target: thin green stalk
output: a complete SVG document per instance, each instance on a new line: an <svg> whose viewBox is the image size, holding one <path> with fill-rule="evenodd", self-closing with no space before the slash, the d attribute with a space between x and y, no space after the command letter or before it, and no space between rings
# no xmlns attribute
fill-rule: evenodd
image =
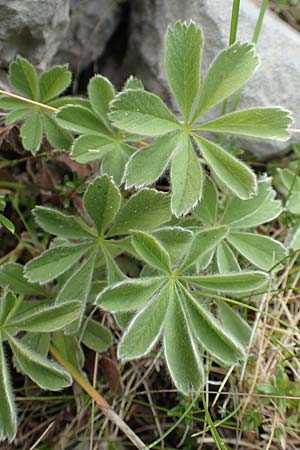
<svg viewBox="0 0 300 450"><path fill-rule="evenodd" d="M257 44L261 31L265 14L267 8L268 2L268 0L262 0L262 4L261 5L260 10L253 35L252 38L252 42L256 44ZM235 111L239 102L240 102L241 96L242 96L243 88L241 88L235 95L232 102L231 108L231 112Z"/></svg>
<svg viewBox="0 0 300 450"><path fill-rule="evenodd" d="M262 0L262 2L258 18L256 24L254 32L252 38L252 42L256 44L258 41L262 27L265 14L268 4L268 0Z"/></svg>
<svg viewBox="0 0 300 450"><path fill-rule="evenodd" d="M196 395L194 399L186 410L179 418L174 424L174 425L167 430L164 434L147 447L147 450L153 448L169 435L172 431L174 431L178 426L184 419L189 413L195 404L198 398Z"/></svg>
<svg viewBox="0 0 300 450"><path fill-rule="evenodd" d="M232 13L231 18L230 31L229 42L229 46L230 46L236 41L238 24L239 12L240 4L240 0L233 0ZM222 108L221 115L223 115L226 113L227 105L227 98L223 103Z"/></svg>
<svg viewBox="0 0 300 450"><path fill-rule="evenodd" d="M212 436L214 439L218 450L228 450L217 430L215 424L212 419L207 406L204 393L203 395L202 393L202 399L203 405L205 412L205 414Z"/></svg>

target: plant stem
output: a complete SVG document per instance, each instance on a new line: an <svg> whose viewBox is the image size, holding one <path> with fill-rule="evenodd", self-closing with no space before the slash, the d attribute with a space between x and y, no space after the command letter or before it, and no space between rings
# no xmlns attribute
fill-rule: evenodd
<svg viewBox="0 0 300 450"><path fill-rule="evenodd" d="M231 45L236 41L237 33L238 21L240 4L240 0L233 0L233 3L231 21L230 32L229 45Z"/></svg>
<svg viewBox="0 0 300 450"><path fill-rule="evenodd" d="M254 32L252 38L252 42L256 44L257 44L259 38L263 23L264 18L268 3L268 0L262 0L262 3L260 9L258 18L256 23ZM235 95L232 102L231 108L231 112L235 111L239 102L240 102L241 96L242 96L243 88L241 88Z"/></svg>
<svg viewBox="0 0 300 450"><path fill-rule="evenodd" d="M230 46L236 41L237 33L238 21L240 4L240 0L233 0L232 13L231 18L230 31L229 42L229 46ZM227 99L225 99L222 105L222 108L221 115L223 115L226 113L227 105Z"/></svg>
<svg viewBox="0 0 300 450"><path fill-rule="evenodd" d="M252 38L252 42L257 43L259 38L263 22L265 14L268 4L268 0L262 0L262 2L258 18L256 24L254 32Z"/></svg>
<svg viewBox="0 0 300 450"><path fill-rule="evenodd" d="M56 108L49 105L38 102L9 92L5 90L0 89L0 94L14 98L32 104L32 105L42 107L49 110L53 112L57 112L60 111Z"/></svg>
<svg viewBox="0 0 300 450"><path fill-rule="evenodd" d="M100 408L105 416L115 424L139 450L144 450L148 448L135 433L111 407L102 396L98 393L84 376L68 361L62 356L54 345L51 345L50 350L53 357L65 368L69 371L73 378L82 388L95 402Z"/></svg>

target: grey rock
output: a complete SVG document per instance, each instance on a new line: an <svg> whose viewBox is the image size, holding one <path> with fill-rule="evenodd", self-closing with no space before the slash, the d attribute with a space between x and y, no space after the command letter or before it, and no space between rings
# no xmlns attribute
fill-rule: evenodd
<svg viewBox="0 0 300 450"><path fill-rule="evenodd" d="M65 31L69 21L69 0L0 0L0 69L6 69L11 61L19 54L29 59L33 64L45 69L51 62L65 34Z"/></svg>
<svg viewBox="0 0 300 450"><path fill-rule="evenodd" d="M70 22L65 36L54 59L54 63L69 63L71 68L78 73L92 63L97 63L97 59L102 55L106 47L107 43L114 31L120 19L122 0L71 0L70 7Z"/></svg>
<svg viewBox="0 0 300 450"><path fill-rule="evenodd" d="M147 88L169 99L163 70L162 53L164 36L167 26L179 19L186 20L192 19L200 25L203 30L206 42L203 63L203 73L207 71L209 65L219 51L228 46L231 14L232 0L131 0L132 10L131 35L126 63L126 67L143 80ZM258 52L262 61L261 65L245 88L238 109L256 106L283 106L292 112L296 122L294 126L299 128L300 120L300 97L299 93L300 81L300 35L271 12L267 11L258 45ZM247 41L251 39L258 15L259 9L251 0L245 0L241 2L238 32L238 40ZM239 142L243 148L262 159L277 156L287 151L291 143L270 143L266 141L257 141L242 139ZM213 112L215 117L219 110Z"/></svg>

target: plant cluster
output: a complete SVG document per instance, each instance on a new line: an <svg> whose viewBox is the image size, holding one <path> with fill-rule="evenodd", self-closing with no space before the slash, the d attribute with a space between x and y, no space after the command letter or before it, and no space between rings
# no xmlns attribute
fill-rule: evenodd
<svg viewBox="0 0 300 450"><path fill-rule="evenodd" d="M195 23L177 23L168 29L165 39L164 64L170 92L180 111L176 116L159 97L145 90L140 81L130 78L118 95L108 79L100 75L93 76L88 85L88 99L67 97L57 98L71 83L70 73L66 67L57 66L39 76L31 64L20 56L10 65L9 78L11 85L24 98L4 96L0 100L0 107L10 111L6 118L7 124L22 121L21 136L24 148L35 154L46 139L55 149L70 150L70 157L81 164L101 161L101 173L87 185L83 199L83 208L71 214L46 206L35 206L33 213L37 225L52 237L49 248L24 265L12 261L0 267L0 283L3 289L0 306L0 439L13 439L17 429L16 414L4 347L10 345L16 367L44 389L62 389L73 381L65 369L46 357L52 345L78 368L82 367L83 359L80 342L96 351L104 351L111 344L111 335L96 319L97 308L113 314L124 332L118 346L118 357L123 360L139 358L150 352L161 340L168 370L177 389L185 394L199 392L206 380L203 362L209 355L223 365L234 365L245 357L251 329L234 304L242 304L239 299L267 286L269 274L279 269L289 252L279 241L255 232L257 226L275 219L283 209L267 176L258 178L246 164L202 133L206 132L266 139L286 140L291 119L287 111L279 107L257 108L229 112L213 120L205 119L206 114L240 89L251 77L260 64L254 45L249 43L236 43L219 53L200 84L201 62L204 40L201 30ZM133 278L120 263L120 256L133 263L140 272ZM168 193L160 192L158 183L161 178L169 184Z"/></svg>

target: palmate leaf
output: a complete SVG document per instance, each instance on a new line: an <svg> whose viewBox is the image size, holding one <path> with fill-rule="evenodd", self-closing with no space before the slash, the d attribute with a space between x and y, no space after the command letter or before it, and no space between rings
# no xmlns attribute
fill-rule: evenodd
<svg viewBox="0 0 300 450"><path fill-rule="evenodd" d="M12 289L16 292L22 294L31 294L42 296L45 294L44 289L39 286L29 283L27 279L23 276L23 265L16 263L5 263L0 268L0 285Z"/></svg>
<svg viewBox="0 0 300 450"><path fill-rule="evenodd" d="M189 24L178 22L173 27L169 27L165 36L165 41L164 64L168 82L170 89L176 100L181 110L184 119L188 120L190 113L199 89L200 79L200 72L203 43L204 39L201 30L195 23L191 22Z"/></svg>
<svg viewBox="0 0 300 450"><path fill-rule="evenodd" d="M41 111L43 124L45 133L48 141L53 147L58 149L67 150L70 148L72 141L72 137L70 133L59 126L57 122L51 113L45 111Z"/></svg>
<svg viewBox="0 0 300 450"><path fill-rule="evenodd" d="M18 309L19 303L15 294L11 291L5 291L0 300L0 324L3 326L7 320L9 320L10 317L12 313Z"/></svg>
<svg viewBox="0 0 300 450"><path fill-rule="evenodd" d="M195 217L203 223L213 225L216 223L218 204L218 194L217 189L214 183L210 177L206 176L203 183L204 185L201 200L193 210L192 213Z"/></svg>
<svg viewBox="0 0 300 450"><path fill-rule="evenodd" d="M224 273L224 274L232 272L238 272L241 270L238 262L236 257L231 249L226 243L227 242L220 242L217 247L216 258L218 269L220 273Z"/></svg>
<svg viewBox="0 0 300 450"><path fill-rule="evenodd" d="M269 276L263 272L255 271L233 273L222 275L210 275L196 276L183 274L187 269L190 274L189 267L211 247L216 246L229 230L223 226L210 230L202 230L191 237L191 231L176 227L168 227L164 230L157 230L151 235L144 232L133 232L132 242L138 256L151 266L143 269L141 278L129 279L107 286L96 298L95 303L103 308L112 312L132 311L133 317L131 321L126 320L124 324L126 329L119 345L118 354L120 358L129 359L143 356L150 351L162 335L166 362L174 383L183 393L198 392L203 385L205 377L199 351L199 344L224 364L235 364L245 355L244 348L245 336L249 330L234 330L230 332L230 316L235 327L243 321L233 312L225 311L224 325L208 310L208 306L203 306L192 296L196 289L236 293L251 292L265 285ZM174 258L180 248L183 254L179 260L186 255L185 260L180 267L171 272L171 259L167 251L171 246L172 230L176 231L175 238L177 249L172 258L175 268L178 263ZM215 243L213 237L217 238Z"/></svg>
<svg viewBox="0 0 300 450"><path fill-rule="evenodd" d="M93 350L97 352L102 352L106 351L109 347L112 341L112 337L109 331L99 323L93 319L89 319L84 329L82 336L82 341L84 345Z"/></svg>
<svg viewBox="0 0 300 450"><path fill-rule="evenodd" d="M2 334L0 331L0 442L6 439L12 441L16 435L17 429L17 417L15 403L11 385L11 383L3 346L2 339Z"/></svg>
<svg viewBox="0 0 300 450"><path fill-rule="evenodd" d="M110 118L116 126L130 133L140 134L144 136L157 136L165 134L172 131L180 130L181 126L175 117L158 96L143 90L132 90L128 89L116 96L114 101L111 104L111 111Z"/></svg>
<svg viewBox="0 0 300 450"><path fill-rule="evenodd" d="M62 305L71 303L75 300L80 302L80 306L77 317L75 319L65 330L65 332L71 334L77 331L81 324L90 292L97 254L97 251L93 250L89 256L71 276L67 280L60 290L56 298L55 302L57 305L62 304Z"/></svg>
<svg viewBox="0 0 300 450"><path fill-rule="evenodd" d="M45 333L54 331L65 328L68 325L76 320L80 313L81 305L79 301L74 301L59 305L51 304L40 307L38 304L34 309L32 308L26 313L17 314L13 316L13 318L6 323L6 330L10 328L24 331Z"/></svg>
<svg viewBox="0 0 300 450"><path fill-rule="evenodd" d="M230 335L245 347L249 344L249 342L251 335L251 329L245 320L241 317L239 313L232 308L224 301L220 301L218 306L223 327L227 332Z"/></svg>
<svg viewBox="0 0 300 450"><path fill-rule="evenodd" d="M217 227L206 230L202 230L195 234L191 242L185 258L180 269L184 271L191 266L197 263L198 260L202 258L211 253L218 244L227 236L228 232L228 228L223 226Z"/></svg>
<svg viewBox="0 0 300 450"><path fill-rule="evenodd" d="M41 76L39 80L40 102L45 103L57 97L64 91L65 91L71 82L71 73L66 65L64 66L56 66L45 72Z"/></svg>
<svg viewBox="0 0 300 450"><path fill-rule="evenodd" d="M278 217L282 210L282 206L280 201L275 199L276 192L272 188L271 183L271 179L267 177L264 177L259 180L257 185L258 187L257 195L248 200L242 200L238 198L234 198L229 202L221 220L222 224L228 224L232 228L236 228L255 227L259 225L270 221Z"/></svg>
<svg viewBox="0 0 300 450"><path fill-rule="evenodd" d="M216 275L196 276L182 276L181 279L186 282L190 283L195 286L210 290L217 291L233 293L237 293L248 292L259 288L265 285L268 280L268 276L266 273L258 271L241 271L243 272Z"/></svg>
<svg viewBox="0 0 300 450"><path fill-rule="evenodd" d="M123 234L127 234L131 230L151 231L166 222L171 218L170 203L169 197L165 194L151 189L144 189L132 196L121 209L116 217L111 229L108 233L108 236L111 236Z"/></svg>
<svg viewBox="0 0 300 450"><path fill-rule="evenodd" d="M84 243L72 246L64 246L52 248L46 251L41 255L33 259L26 264L24 270L25 277L32 282L37 282L43 284L52 280L65 272L77 262L79 258L93 248Z"/></svg>
<svg viewBox="0 0 300 450"><path fill-rule="evenodd" d="M138 254L146 263L150 265L156 269L169 273L171 269L171 261L169 256L165 249L164 249L154 237L140 231L132 232L132 243L134 248Z"/></svg>
<svg viewBox="0 0 300 450"><path fill-rule="evenodd" d="M42 123L40 115L38 111L35 111L29 118L25 120L24 124L21 127L21 131L20 131L23 144L25 149L31 151L34 155L40 147L42 140Z"/></svg>
<svg viewBox="0 0 300 450"><path fill-rule="evenodd" d="M241 199L247 199L252 197L257 191L257 183L255 174L243 163L228 153L220 146L211 142L200 136L194 134L193 136L204 158L217 176L226 186L230 190Z"/></svg>
<svg viewBox="0 0 300 450"><path fill-rule="evenodd" d="M214 356L226 364L233 364L238 362L238 360L245 357L245 353L243 348L239 341L234 340L230 335L223 330L219 321L217 321L210 311L193 298L186 289L182 289L182 295L184 299L184 303L189 319L190 324L194 334L201 344Z"/></svg>
<svg viewBox="0 0 300 450"><path fill-rule="evenodd" d="M155 278L146 278L134 279L122 281L106 288L96 297L96 304L100 305L103 308L114 312L135 310L139 307L146 303L148 299L158 291L163 282L162 278L157 277Z"/></svg>
<svg viewBox="0 0 300 450"><path fill-rule="evenodd" d="M160 337L170 296L170 286L165 286L154 298L138 311L131 322L123 335L118 347L118 357L122 359L132 359L141 357L150 351L154 346Z"/></svg>
<svg viewBox="0 0 300 450"><path fill-rule="evenodd" d="M158 178L160 178L170 164L172 156L176 150L178 143L181 139L179 134L176 132L158 138L153 145L150 145L135 152L129 160L126 166L124 175L125 185L127 189L133 186L140 187L153 184Z"/></svg>
<svg viewBox="0 0 300 450"><path fill-rule="evenodd" d="M14 234L15 230L15 227L13 223L6 217L2 214L0 212L0 225L2 225L13 234Z"/></svg>
<svg viewBox="0 0 300 450"><path fill-rule="evenodd" d="M98 234L102 233L108 225L112 223L119 210L121 201L121 195L117 187L111 178L106 175L97 178L91 183L90 183L84 195L83 201L86 212L96 227Z"/></svg>
<svg viewBox="0 0 300 450"><path fill-rule="evenodd" d="M24 58L18 56L15 61L10 64L9 69L9 81L12 86L20 93L33 100L38 100L39 90L38 80L38 76L36 71L34 67Z"/></svg>
<svg viewBox="0 0 300 450"><path fill-rule="evenodd" d="M58 210L48 207L38 206L34 208L33 213L35 220L40 227L47 232L52 234L58 236L68 239L92 238L94 236L82 227L76 216L70 215L65 214Z"/></svg>
<svg viewBox="0 0 300 450"><path fill-rule="evenodd" d="M279 107L275 107L271 108L253 108L245 110L232 112L207 123L202 124L197 127L198 130L232 134L252 137L262 139L268 139L284 141L290 138L290 134L288 133L287 129L293 122L289 112Z"/></svg>
<svg viewBox="0 0 300 450"><path fill-rule="evenodd" d="M258 234L241 232L230 232L227 238L231 245L238 250L237 251L256 266L264 270L269 271L270 269L281 261L287 256L288 252L284 245L277 241L267 236L263 236ZM277 271L280 267L276 267Z"/></svg>
<svg viewBox="0 0 300 450"><path fill-rule="evenodd" d="M72 383L72 378L68 372L63 367L33 351L19 340L18 340L8 334L8 341L18 365L24 374L25 374L30 378L39 386L43 389L60 390L71 385Z"/></svg>
<svg viewBox="0 0 300 450"><path fill-rule="evenodd" d="M173 266L179 265L180 262L190 245L193 235L192 231L181 227L169 227L165 226L162 228L154 231L153 235L162 245L168 253Z"/></svg>
<svg viewBox="0 0 300 450"><path fill-rule="evenodd" d="M114 87L108 79L100 75L96 75L89 81L88 90L90 102L92 107L94 111L108 127L110 127L107 115L109 111L109 103L114 99L115 95Z"/></svg>
<svg viewBox="0 0 300 450"><path fill-rule="evenodd" d="M102 136L90 134L86 134L88 135L83 135L74 140L72 147L71 153L72 159L82 164L89 163L104 158L109 152L113 151L115 144L111 137L107 136Z"/></svg>
<svg viewBox="0 0 300 450"><path fill-rule="evenodd" d="M97 134L106 136L109 132L106 127L97 115L89 109L85 107L78 105L69 105L62 107L56 115L57 122L64 128L79 134Z"/></svg>
<svg viewBox="0 0 300 450"><path fill-rule="evenodd" d="M182 301L176 288L173 288L171 294L164 325L164 353L167 366L173 381L176 387L185 394L193 392L199 392L205 381L204 369L199 351L194 341L182 303Z"/></svg>
<svg viewBox="0 0 300 450"><path fill-rule="evenodd" d="M194 114L193 121L195 121L213 107L220 103L242 87L249 79L253 74L259 64L259 60L256 54L254 45L250 43L246 43L242 44L238 42L232 45L227 49L223 50L216 58L211 65L202 86L199 101Z"/></svg>
<svg viewBox="0 0 300 450"><path fill-rule="evenodd" d="M177 145L176 150L172 158L171 171L172 196L171 201L171 207L173 214L178 217L187 214L198 202L201 197L202 191L202 186L203 178L200 163L193 148L190 138L184 134L180 139Z"/></svg>

